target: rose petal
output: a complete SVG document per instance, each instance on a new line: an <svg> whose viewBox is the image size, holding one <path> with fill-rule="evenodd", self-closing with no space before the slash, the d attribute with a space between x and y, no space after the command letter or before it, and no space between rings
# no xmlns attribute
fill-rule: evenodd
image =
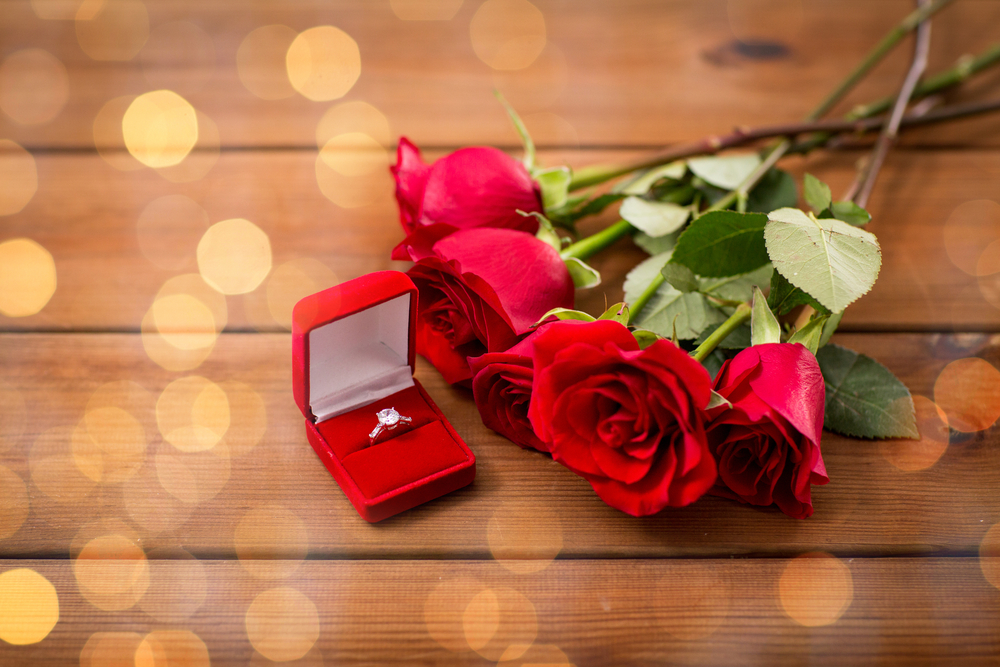
<svg viewBox="0 0 1000 667"><path fill-rule="evenodd" d="M400 212L400 221L405 233L409 234L416 228L421 215L421 203L424 197L425 188L431 167L423 162L419 149L405 137L401 137L397 149L397 163L389 168L396 180L396 189L395 193Z"/></svg>

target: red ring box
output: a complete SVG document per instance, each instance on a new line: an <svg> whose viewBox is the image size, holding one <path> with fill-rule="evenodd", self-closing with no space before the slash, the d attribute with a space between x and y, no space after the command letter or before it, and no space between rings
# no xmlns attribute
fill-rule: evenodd
<svg viewBox="0 0 1000 667"><path fill-rule="evenodd" d="M302 299L293 310L293 395L306 420L306 434L315 451L363 519L374 523L470 484L475 478L475 457L414 376L417 289L407 275L396 270L371 273ZM392 407L413 422L385 433L370 445L369 435L378 424L377 411Z"/></svg>

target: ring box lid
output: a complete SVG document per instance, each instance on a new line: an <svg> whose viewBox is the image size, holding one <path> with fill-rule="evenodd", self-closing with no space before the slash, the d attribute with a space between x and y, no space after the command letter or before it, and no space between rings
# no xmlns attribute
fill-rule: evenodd
<svg viewBox="0 0 1000 667"><path fill-rule="evenodd" d="M293 311L293 391L296 402L307 419L316 423L350 411L412 386L415 358L416 288L407 275L397 271L382 271L363 276L309 296L298 302Z"/></svg>

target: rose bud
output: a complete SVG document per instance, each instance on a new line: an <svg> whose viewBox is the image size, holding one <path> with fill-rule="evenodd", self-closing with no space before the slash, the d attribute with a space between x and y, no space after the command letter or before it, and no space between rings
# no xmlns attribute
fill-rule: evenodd
<svg viewBox="0 0 1000 667"><path fill-rule="evenodd" d="M493 147L474 147L462 148L429 165L423 162L419 149L403 136L398 145L397 164L391 167L396 183L396 196L400 212L400 222L408 238L393 250L393 259L415 259L407 249L411 246L429 248L436 241L460 229L488 227L522 230L534 234L539 225L535 217L522 215L517 212L544 212L540 189L521 162Z"/></svg>
<svg viewBox="0 0 1000 667"><path fill-rule="evenodd" d="M548 311L556 307L573 308L574 283L557 251L528 233L503 229L481 228L459 231L436 242L427 256L420 259L408 272L419 291L419 315L416 334L417 351L441 372L448 383L468 382L472 376L467 359L491 352L502 352L510 348Z"/></svg>
<svg viewBox="0 0 1000 667"><path fill-rule="evenodd" d="M707 416L704 410L710 399L711 380L704 367L672 343L663 339L642 350L626 327L609 319L588 323L556 322L546 327L533 341L534 381L528 415L538 437L549 444L552 457L586 479L605 503L634 516L650 515L668 506L686 506L703 495L716 481L716 465L708 449L704 428Z"/></svg>
<svg viewBox="0 0 1000 667"><path fill-rule="evenodd" d="M781 511L794 518L807 518L813 514L810 484L824 485L829 481L820 450L820 441L824 417L825 385L819 366L813 354L800 344L773 343L758 345L745 349L722 365L715 382L715 391L732 403L732 408L722 406L712 410L708 434L710 446L718 464L719 478L710 493L750 504L764 506L776 504Z"/></svg>

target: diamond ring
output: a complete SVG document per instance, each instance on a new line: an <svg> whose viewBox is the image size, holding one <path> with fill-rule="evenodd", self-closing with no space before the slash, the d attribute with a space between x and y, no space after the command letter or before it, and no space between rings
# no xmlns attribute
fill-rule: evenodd
<svg viewBox="0 0 1000 667"><path fill-rule="evenodd" d="M412 424L412 418L400 415L401 414L393 407L377 411L378 424L375 428L369 435L370 445L373 445L378 437L384 433L395 429L402 424Z"/></svg>

